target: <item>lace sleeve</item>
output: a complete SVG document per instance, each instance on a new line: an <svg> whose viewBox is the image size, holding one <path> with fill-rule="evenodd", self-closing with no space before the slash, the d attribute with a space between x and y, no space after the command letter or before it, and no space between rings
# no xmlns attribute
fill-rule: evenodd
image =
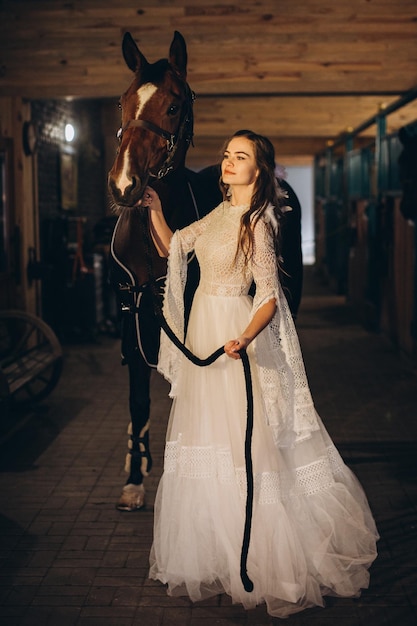
<svg viewBox="0 0 417 626"><path fill-rule="evenodd" d="M256 286L256 292L253 303L252 315L266 302L275 297L277 305L277 311L269 324L255 339L254 345L267 421L273 432L274 439L277 445L284 447L290 446L310 436L311 432L318 429L318 422L305 371L304 364L297 334L289 307L279 281L277 263L271 230L266 222L260 219L254 230L254 253L252 261L252 271Z"/></svg>
<svg viewBox="0 0 417 626"><path fill-rule="evenodd" d="M202 234L214 218L221 205L203 218L180 230L175 231L171 240L169 253L163 305L163 314L168 324L181 342L184 342L184 293L187 276L187 260L189 252L193 250L196 239ZM181 362L184 357L180 350L171 342L165 332L161 330L157 370L171 383L170 397L175 397L177 392L178 379L181 369Z"/></svg>
<svg viewBox="0 0 417 626"><path fill-rule="evenodd" d="M176 231L171 240L164 294L163 307L163 314L166 321L180 341L184 342L184 291L187 275L187 254L184 250L180 236L180 231ZM176 397L177 378L181 365L182 354L170 340L162 328L161 331L157 369L171 384L170 397Z"/></svg>
<svg viewBox="0 0 417 626"><path fill-rule="evenodd" d="M182 253L187 254L193 250L196 239L203 233L216 215L219 208L219 206L202 218L185 227L178 231L179 243Z"/></svg>
<svg viewBox="0 0 417 626"><path fill-rule="evenodd" d="M254 246L253 255L251 261L251 268L256 287L253 308L253 313L257 311L263 304L272 299L278 303L278 274L277 263L272 234L270 227L262 218L256 224L254 230Z"/></svg>

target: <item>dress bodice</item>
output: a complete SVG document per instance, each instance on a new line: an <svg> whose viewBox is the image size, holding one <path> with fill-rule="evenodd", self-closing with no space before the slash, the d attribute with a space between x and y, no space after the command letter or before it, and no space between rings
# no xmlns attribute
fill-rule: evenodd
<svg viewBox="0 0 417 626"><path fill-rule="evenodd" d="M200 287L204 292L212 295L229 296L235 296L247 294L252 281L252 276L249 266L245 266L242 251L236 257L239 230L240 216L247 207L237 206L223 206L216 219L212 221L197 239L195 243L195 252L201 269Z"/></svg>
<svg viewBox="0 0 417 626"><path fill-rule="evenodd" d="M262 294L266 296L268 291L271 297L276 296L277 271L276 258L271 231L266 225L266 221L262 218L256 225L254 229L254 248L252 257L246 262L242 251L238 246L241 216L248 209L248 205L233 206L228 202L223 202L211 213L201 220L183 229L179 233L183 252L194 250L199 262L201 274L200 283L200 289L209 295L228 296L246 295L254 279Z"/></svg>

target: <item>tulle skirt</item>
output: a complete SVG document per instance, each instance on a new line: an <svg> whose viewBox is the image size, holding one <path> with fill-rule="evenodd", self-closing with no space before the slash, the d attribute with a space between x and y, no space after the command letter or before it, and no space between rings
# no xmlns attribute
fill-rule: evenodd
<svg viewBox="0 0 417 626"><path fill-rule="evenodd" d="M254 586L253 592L245 591L239 574L247 493L245 463L246 397L242 363L223 355L211 366L199 367L184 359L168 426L163 475L158 488L155 504L154 539L150 557L150 578L166 583L169 595L188 595L193 602L221 593L228 593L234 601L249 609L265 602L270 615L282 618L311 606L323 606L323 596L356 597L369 583L368 569L376 556L377 530L361 485L341 458L319 418L320 429L292 448L281 448L275 444L264 415L261 390L257 376L254 352L251 345L248 350L251 366L254 401L254 425L252 441L252 455L254 482L253 516L247 562L247 573ZM187 335L187 345L198 356L205 357L227 341L238 337L248 323L252 304L250 297L223 297L207 295L196 290Z"/></svg>

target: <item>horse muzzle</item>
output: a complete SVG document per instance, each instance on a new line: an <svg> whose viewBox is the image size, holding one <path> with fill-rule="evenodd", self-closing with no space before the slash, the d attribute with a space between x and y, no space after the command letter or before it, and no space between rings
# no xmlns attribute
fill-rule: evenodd
<svg viewBox="0 0 417 626"><path fill-rule="evenodd" d="M132 177L130 183L123 188L120 185L111 175L109 175L108 186L113 200L117 205L125 207L132 207L140 205L140 203L147 185L149 176L144 177L142 180L136 177Z"/></svg>

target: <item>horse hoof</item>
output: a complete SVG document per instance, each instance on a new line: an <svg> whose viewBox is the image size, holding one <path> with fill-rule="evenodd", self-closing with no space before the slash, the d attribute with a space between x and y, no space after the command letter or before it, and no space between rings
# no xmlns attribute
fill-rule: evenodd
<svg viewBox="0 0 417 626"><path fill-rule="evenodd" d="M132 484L128 484L123 487L122 493L116 508L121 511L130 512L136 511L143 508L145 505L145 490L142 484L138 485Z"/></svg>

